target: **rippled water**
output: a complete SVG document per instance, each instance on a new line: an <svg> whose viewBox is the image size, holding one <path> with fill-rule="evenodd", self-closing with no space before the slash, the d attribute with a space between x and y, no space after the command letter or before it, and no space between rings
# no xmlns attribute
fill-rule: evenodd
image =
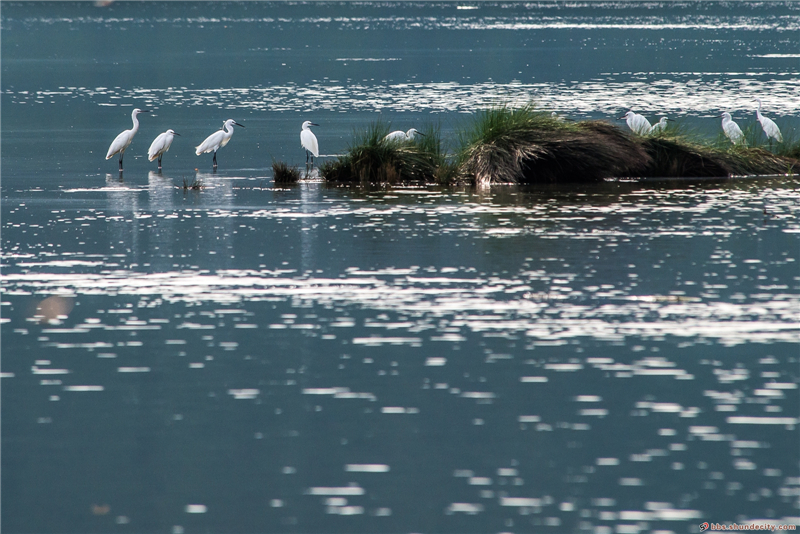
<svg viewBox="0 0 800 534"><path fill-rule="evenodd" d="M776 77L774 72L748 77L742 73L673 75L668 77L663 73L630 73L631 81L619 81L618 76L606 75L601 78L577 83L560 82L524 83L516 80L505 84L490 82L472 84L447 82L383 84L343 83L338 81L314 82L300 86L295 84L232 88L195 89L172 87L161 89L138 88L131 90L101 87L91 89L61 86L52 91L8 93L11 101L18 104L49 104L63 105L67 99L77 99L100 106L117 106L116 101L140 100L147 106L210 106L219 110L272 112L415 112L442 113L467 112L497 104L536 101L550 109L579 116L600 114L613 115L627 104L673 116L694 113L702 117L716 117L719 109L752 111L754 99L766 94L772 100L769 104L772 113L795 113L800 83L795 72ZM367 62L398 61L393 59L358 58ZM344 67L355 59L342 59Z"/></svg>
<svg viewBox="0 0 800 534"><path fill-rule="evenodd" d="M270 156L303 161L296 138L302 119L320 116L318 134L325 154L344 150L353 128L380 117L404 125L439 119L450 132L466 112L500 99L543 98L554 110L610 119L620 98L646 98L652 112L691 109L700 128L724 101L752 115L750 96L761 95L774 116L796 108L797 3L407 4L142 4L114 4L104 10L85 4L4 4L2 16L2 527L9 532L208 531L255 532L694 532L703 521L800 523L798 408L800 317L798 250L800 203L797 178L708 181L617 181L573 189L348 189L311 181L283 189L271 183ZM152 108L126 158L124 178L102 156L134 105ZM190 149L230 114L246 125L218 155L218 173ZM157 174L142 156L151 138L168 126L182 133ZM183 180L203 182L201 190L183 190ZM147 58L158 47L164 50L160 63Z"/></svg>
<svg viewBox="0 0 800 534"><path fill-rule="evenodd" d="M665 114L714 137L720 132L718 115L727 109L742 126L755 125L756 96L763 100L765 113L796 138L800 63L800 5L794 2L681 2L513 3L460 5L456 3L318 3L312 5L288 3L140 4L119 3L100 10L90 4L51 3L35 8L9 4L2 14L4 121L14 125L15 137L5 136L5 165L52 169L79 155L90 170L111 171L101 158L111 138L128 125L130 107L153 109L143 120L141 135L128 154L141 160L151 139L169 127L182 134L169 155L185 170L200 166L191 149L230 116L248 126L226 150L228 160L245 167L266 167L273 158L299 163L304 154L297 147L296 135L307 114L314 118L323 155L344 152L353 132L379 117L402 129L438 122L451 149L455 130L465 125L463 114L498 103L524 103L532 100L567 117L615 119L632 107L652 119ZM50 152L32 162L19 159L20 143L41 142L46 137Z"/></svg>

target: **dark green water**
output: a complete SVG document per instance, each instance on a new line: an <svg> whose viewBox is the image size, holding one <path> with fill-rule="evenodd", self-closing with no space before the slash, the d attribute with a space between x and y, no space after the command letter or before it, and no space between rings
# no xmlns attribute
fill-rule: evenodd
<svg viewBox="0 0 800 534"><path fill-rule="evenodd" d="M568 117L613 119L632 107L652 118L663 113L716 137L719 112L729 109L742 126L753 125L756 96L788 137L797 127L800 5L792 3L564 3L345 3L274 4L118 3L102 8L86 3L2 3L2 526L4 532L697 532L701 522L800 523L798 238L798 178L728 180L723 182L612 182L584 188L411 189L364 190L331 187L313 181L287 188L273 187L270 160L305 161L298 137L303 120L314 120L324 159L345 150L353 129L380 118L402 129L438 122L447 138L473 110L498 102L535 101ZM151 108L125 156L124 177L104 154L115 135L129 126L132 107ZM218 154L219 170L211 174L211 155L195 156L192 149L230 117L245 125ZM158 174L145 155L152 138L169 127L180 133ZM178 187L197 178L206 186L196 192Z"/></svg>

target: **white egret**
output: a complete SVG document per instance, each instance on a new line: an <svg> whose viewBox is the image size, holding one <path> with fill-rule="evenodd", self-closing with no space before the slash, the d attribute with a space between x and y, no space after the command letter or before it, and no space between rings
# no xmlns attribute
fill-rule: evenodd
<svg viewBox="0 0 800 534"><path fill-rule="evenodd" d="M777 125L770 119L761 114L762 102L760 98L757 98L758 106L756 114L757 119L760 123L764 132L769 139L775 139L778 143L783 142L782 135Z"/></svg>
<svg viewBox="0 0 800 534"><path fill-rule="evenodd" d="M652 126L649 133L654 134L664 131L667 126L667 121L671 120L666 117L661 117L660 121Z"/></svg>
<svg viewBox="0 0 800 534"><path fill-rule="evenodd" d="M169 150L174 136L179 134L170 129L158 135L152 143L148 151L148 160L151 162L158 158L158 168L160 171L162 167L161 163L163 154Z"/></svg>
<svg viewBox="0 0 800 534"><path fill-rule="evenodd" d="M200 155L203 153L214 152L213 163L213 167L217 168L216 153L218 149L227 145L234 131L233 124L244 128L244 126L231 119L229 119L223 122L223 128L207 137L201 144L196 147L196 155Z"/></svg>
<svg viewBox="0 0 800 534"><path fill-rule="evenodd" d="M305 121L302 125L302 129L300 134L301 146L305 149L307 158L306 161L307 166L311 155L311 164L313 167L313 158L319 156L319 150L317 138L310 129L310 126L320 126L310 121Z"/></svg>
<svg viewBox="0 0 800 534"><path fill-rule="evenodd" d="M629 110L620 120L625 119L628 126L634 133L641 135L645 135L651 132L652 127L648 120L643 116Z"/></svg>
<svg viewBox="0 0 800 534"><path fill-rule="evenodd" d="M423 136L425 135L414 128L410 128L407 132L397 131L392 132L388 134L383 138L384 142L399 142L412 141L417 134Z"/></svg>
<svg viewBox="0 0 800 534"><path fill-rule="evenodd" d="M119 171L123 171L123 158L125 150L131 143L133 138L137 132L139 127L139 122L136 116L140 113L146 113L150 111L137 108L132 111L131 116L133 124L132 128L124 131L119 134L110 145L106 158L106 161L119 152Z"/></svg>
<svg viewBox="0 0 800 534"><path fill-rule="evenodd" d="M725 134L731 141L735 145L744 142L744 135L737 123L733 121L730 112L725 112L721 114L722 120L722 127Z"/></svg>

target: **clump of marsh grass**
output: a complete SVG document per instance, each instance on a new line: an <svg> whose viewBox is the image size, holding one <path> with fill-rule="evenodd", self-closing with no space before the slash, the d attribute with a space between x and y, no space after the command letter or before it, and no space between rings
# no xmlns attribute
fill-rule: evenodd
<svg viewBox="0 0 800 534"><path fill-rule="evenodd" d="M412 141L404 142L388 142L383 140L389 132L389 125L381 120L369 126L365 132L355 132L353 145L349 148L346 154L326 163L320 167L320 174L327 181L331 182L367 184L426 183L435 181L440 168L445 160L438 128L430 128L421 136Z"/></svg>
<svg viewBox="0 0 800 534"><path fill-rule="evenodd" d="M730 167L729 175L762 175L791 173L800 168L800 159L774 154L763 147L751 147L735 146L726 151L725 155L726 161Z"/></svg>
<svg viewBox="0 0 800 534"><path fill-rule="evenodd" d="M726 177L734 175L773 174L782 174L797 163L768 151L763 143L759 144L757 134L762 133L751 126L744 128L745 143L734 145L721 131L711 143L695 132L687 129L677 121L657 134L641 138L640 142L651 158L651 162L640 175L644 177Z"/></svg>
<svg viewBox="0 0 800 534"><path fill-rule="evenodd" d="M608 177L638 175L650 162L650 157L638 141L617 127L601 121L589 121L577 123L566 122L545 112L537 110L533 104L514 109L505 105L480 112L469 127L459 135L462 147L459 159L460 172L478 184L501 183L529 184L562 181L599 181Z"/></svg>
<svg viewBox="0 0 800 534"><path fill-rule="evenodd" d="M646 137L641 140L643 146L651 158L651 162L641 175L648 177L726 177L731 174L731 166L726 155L734 146L724 134L720 132L717 138L710 144L702 140L697 133L687 130L681 123L671 123L662 131L654 135Z"/></svg>
<svg viewBox="0 0 800 534"><path fill-rule="evenodd" d="M505 105L479 112L459 134L460 150L451 158L442 144L439 126L429 127L411 141L387 142L383 140L390 130L388 123L375 122L366 131L354 133L354 143L344 155L319 167L320 175L328 182L366 184L429 183L448 185L458 183L488 184L495 183L540 184L563 182L594 182L617 177L725 177L736 175L787 174L800 169L800 143L785 137L783 143L765 145L752 124L745 131L747 142L735 146L722 134L710 142L676 122L669 123L665 129L650 135L634 135L612 124L601 121L570 122L528 105L514 109Z"/></svg>
<svg viewBox="0 0 800 534"><path fill-rule="evenodd" d="M432 181L441 185L448 185L454 183L458 180L458 167L451 160L448 155L447 150L441 139L441 126L438 124L426 126L421 130L422 136L416 136L413 141L407 142L407 144L411 144L418 153L420 157L425 158L432 172L429 176L426 176L426 181Z"/></svg>
<svg viewBox="0 0 800 534"><path fill-rule="evenodd" d="M641 176L654 177L721 177L730 175L729 168L720 161L725 151L721 149L704 146L679 137L657 136L642 140L643 146L651 158L651 162L643 172Z"/></svg>
<svg viewBox="0 0 800 534"><path fill-rule="evenodd" d="M800 141L789 144L784 141L783 146L779 150L779 155L781 156L795 159L800 160Z"/></svg>
<svg viewBox="0 0 800 534"><path fill-rule="evenodd" d="M290 184L297 183L300 178L300 171L296 167L292 167L282 161L277 161L273 159L272 164L274 183L279 184Z"/></svg>
<svg viewBox="0 0 800 534"><path fill-rule="evenodd" d="M744 146L751 147L758 147L763 148L767 144L767 140L759 123L756 122L745 125L742 129L745 139Z"/></svg>
<svg viewBox="0 0 800 534"><path fill-rule="evenodd" d="M778 156L760 147L751 147L739 145L722 148L702 144L678 137L656 137L642 140L643 145L651 158L651 164L642 172L641 176L652 177L725 177L734 175L783 174L800 162L793 162L784 157Z"/></svg>
<svg viewBox="0 0 800 534"><path fill-rule="evenodd" d="M797 138L796 130L784 128L782 130L783 142L777 144L776 146L775 153L780 156L796 159L800 159L800 139Z"/></svg>

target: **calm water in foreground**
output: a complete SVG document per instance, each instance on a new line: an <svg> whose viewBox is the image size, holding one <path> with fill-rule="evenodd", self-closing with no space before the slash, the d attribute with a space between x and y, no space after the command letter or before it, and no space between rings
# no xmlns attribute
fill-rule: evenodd
<svg viewBox="0 0 800 534"><path fill-rule="evenodd" d="M438 121L446 138L479 106L533 99L570 117L611 119L635 104L650 116L663 113L717 136L719 108L732 110L742 126L752 125L756 95L787 134L797 129L800 3L472 4L125 4L4 4L2 16L2 529L7 532L620 532L697 532L700 522L765 521L800 524L799 496L800 178L699 181L618 181L587 187L462 189L404 188L368 190L330 187L314 181L282 189L271 182L270 158L303 162L298 136L302 120L315 120L323 155L344 152L353 129L382 117L401 130ZM126 156L124 177L103 157L110 142L129 122L132 107L151 108ZM218 173L191 149L229 117L246 124L220 152ZM168 127L180 132L159 174L143 155L153 138ZM206 187L195 191L178 187L197 178Z"/></svg>

